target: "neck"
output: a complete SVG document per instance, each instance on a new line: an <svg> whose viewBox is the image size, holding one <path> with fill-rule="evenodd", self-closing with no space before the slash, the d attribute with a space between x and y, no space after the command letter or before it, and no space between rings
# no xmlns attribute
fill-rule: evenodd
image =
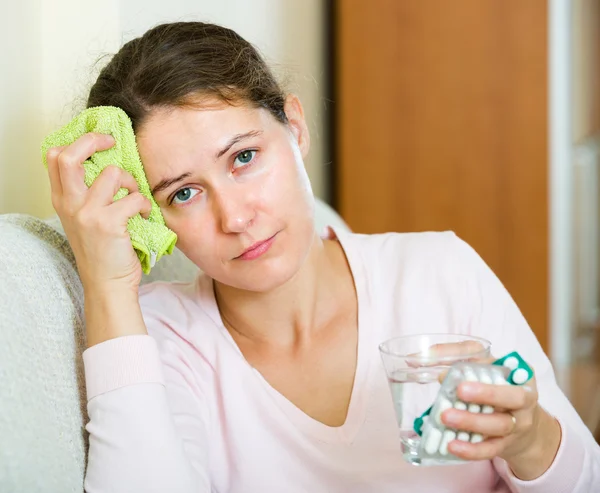
<svg viewBox="0 0 600 493"><path fill-rule="evenodd" d="M345 256L337 240L322 240L316 234L308 255L301 269L289 281L273 290L262 293L241 290L215 282L215 295L224 324L237 342L245 345L291 347L308 344L312 338L336 316L339 298L347 289L347 278L350 274Z"/></svg>

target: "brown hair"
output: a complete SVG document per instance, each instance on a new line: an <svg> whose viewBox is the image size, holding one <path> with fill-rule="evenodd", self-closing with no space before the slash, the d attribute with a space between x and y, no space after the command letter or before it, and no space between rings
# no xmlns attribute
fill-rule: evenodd
<svg viewBox="0 0 600 493"><path fill-rule="evenodd" d="M124 110L132 120L134 130L138 129L153 108L193 106L196 97L212 96L228 103L245 102L257 107L266 109L280 122L287 123L284 107L285 95L259 52L248 42L232 30L217 25L198 22L178 22L156 26L140 37L126 43L101 71L89 94L87 107L102 106L117 106Z"/></svg>

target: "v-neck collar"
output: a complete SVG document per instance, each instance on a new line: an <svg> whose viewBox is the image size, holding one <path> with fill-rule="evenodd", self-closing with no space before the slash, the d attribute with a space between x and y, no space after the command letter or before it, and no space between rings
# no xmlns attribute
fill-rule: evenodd
<svg viewBox="0 0 600 493"><path fill-rule="evenodd" d="M366 415L368 393L366 387L372 365L371 357L372 353L369 349L366 314L370 311L366 308L370 298L364 263L359 252L353 249L347 233L332 228L336 238L339 242L348 262L356 290L358 313L357 361L351 395L345 422L341 426L335 427L329 426L311 417L295 405L286 397L269 384L259 371L249 364L235 341L225 326L220 314L214 291L214 281L209 279L200 287L203 292L201 297L206 304L204 308L224 337L243 360L246 366L261 383L265 390L289 419L294 423L297 428L319 441L329 443L352 443L365 419Z"/></svg>

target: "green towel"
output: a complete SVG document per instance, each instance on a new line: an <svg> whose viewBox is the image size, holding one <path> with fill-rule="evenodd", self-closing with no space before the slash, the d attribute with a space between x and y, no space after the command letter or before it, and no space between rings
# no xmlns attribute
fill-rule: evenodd
<svg viewBox="0 0 600 493"><path fill-rule="evenodd" d="M96 153L83 163L85 171L85 182L88 188L104 168L108 165L117 165L133 175L137 182L140 192L152 202L152 208L147 221L139 214L131 218L128 223L128 229L133 246L140 260L143 272L147 275L156 262L165 254L171 254L177 240L176 234L167 228L159 207L152 196L138 152L135 137L130 119L124 111L117 107L101 106L87 109L80 114L64 127L48 136L42 143L42 155L43 163L47 168L46 153L52 147L69 145L86 133L93 132L113 135L116 142L112 148ZM117 200L129 194L127 189L121 188L113 199Z"/></svg>

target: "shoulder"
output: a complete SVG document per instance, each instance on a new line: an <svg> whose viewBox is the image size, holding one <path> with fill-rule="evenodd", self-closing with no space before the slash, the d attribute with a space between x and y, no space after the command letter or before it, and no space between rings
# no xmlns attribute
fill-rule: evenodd
<svg viewBox="0 0 600 493"><path fill-rule="evenodd" d="M139 290L139 301L142 312L149 334L160 341L165 338L190 341L202 333L205 338L217 324L212 308L212 280L201 272L193 282L170 282L158 281L141 286Z"/></svg>
<svg viewBox="0 0 600 493"><path fill-rule="evenodd" d="M218 327L210 310L210 299L207 294L208 289L212 290L212 280L201 272L194 282L169 282L159 281L146 284L139 288L139 303L148 334L156 343L162 364L166 382L168 388L170 382L179 382L182 375L188 386L192 387L194 392L206 395L210 390L210 383L214 377L216 356L221 346Z"/></svg>
<svg viewBox="0 0 600 493"><path fill-rule="evenodd" d="M346 235L340 239L349 253L348 258L354 261L357 285L365 285L370 308L381 321L381 327L377 337L381 340L403 334L430 331L456 333L472 333L472 321L480 297L476 290L487 267L476 252L453 232L426 232L422 233L393 233L373 235Z"/></svg>
<svg viewBox="0 0 600 493"><path fill-rule="evenodd" d="M198 278L191 282L154 281L140 286L139 291L139 299L141 304L149 306L156 302L160 303L172 298L188 298L192 297L195 290Z"/></svg>
<svg viewBox="0 0 600 493"><path fill-rule="evenodd" d="M392 233L369 235L341 235L340 239L350 262L354 267L355 280L360 283L365 283L378 298L390 300L396 306L399 299L406 300L406 305L421 306L426 302L429 307L433 305L460 310L487 268L477 253L453 232L425 232L421 233Z"/></svg>
<svg viewBox="0 0 600 493"><path fill-rule="evenodd" d="M182 304L187 305L195 298L195 294L197 290L196 281L192 282L178 282L154 281L140 287L138 295L141 308L144 315L157 314L163 313L168 314L176 311Z"/></svg>
<svg viewBox="0 0 600 493"><path fill-rule="evenodd" d="M371 267L382 268L387 271L399 269L429 269L433 268L452 271L465 269L476 268L481 261L481 259L471 246L461 239L452 231L444 232L390 233L368 235L360 234L342 234L340 239L344 245L360 254L366 264Z"/></svg>

